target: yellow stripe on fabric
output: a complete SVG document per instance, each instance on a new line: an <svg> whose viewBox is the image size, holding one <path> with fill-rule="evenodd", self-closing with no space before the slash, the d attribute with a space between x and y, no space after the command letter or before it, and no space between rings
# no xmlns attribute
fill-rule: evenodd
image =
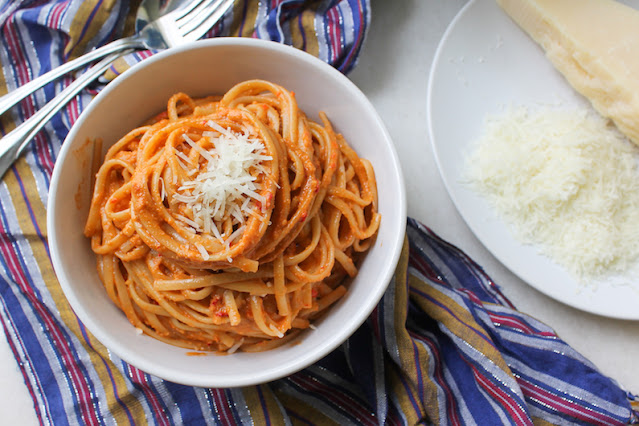
<svg viewBox="0 0 639 426"><path fill-rule="evenodd" d="M5 133L6 134L11 131L16 127L15 123L10 114L6 113L0 117L0 124ZM3 136L0 136L0 141L2 137Z"/></svg>
<svg viewBox="0 0 639 426"><path fill-rule="evenodd" d="M109 69L105 72L104 77L107 81L111 81L121 74L125 71L129 69L130 67L129 63L122 56L114 61Z"/></svg>
<svg viewBox="0 0 639 426"><path fill-rule="evenodd" d="M403 413L409 420L409 424L415 424L421 419L425 412L433 418L437 419L438 408L437 387L428 378L428 368L432 361L427 351L420 345L415 345L405 326L408 312L408 298L407 277L409 254L408 238L405 239L401 255L395 273L395 287L394 316L393 321L397 347L401 364L398 373L389 368L389 373L394 373L390 382L394 394L401 405ZM423 387L424 399L420 400L418 388ZM418 377L422 378L420 383Z"/></svg>
<svg viewBox="0 0 639 426"><path fill-rule="evenodd" d="M414 401L418 401L418 395L414 386L409 393L406 388L405 382L410 380L411 385L415 383L406 376L406 371L401 370L400 366L392 365L386 368L386 374L388 386L388 390L401 408L403 416L407 419L406 424L410 425L427 424L438 424L433 422L438 420L438 402L436 396L431 396L423 403L424 409L418 412L414 406Z"/></svg>
<svg viewBox="0 0 639 426"><path fill-rule="evenodd" d="M133 35L135 31L135 27L137 11L142 0L131 0L129 3L129 10L127 15L125 19L125 23L123 29L123 33L122 33L124 37L128 36Z"/></svg>
<svg viewBox="0 0 639 426"><path fill-rule="evenodd" d="M5 134L12 130L16 127L14 121L9 113L4 113L0 118L0 123L1 127L5 132ZM5 77L3 72L4 66L0 59L0 96L4 95L8 93L8 89Z"/></svg>
<svg viewBox="0 0 639 426"><path fill-rule="evenodd" d="M555 424L549 422L543 419L536 417L532 416L531 419L533 423L534 426L554 426Z"/></svg>
<svg viewBox="0 0 639 426"><path fill-rule="evenodd" d="M253 424L260 425L269 423L273 425L285 425L284 417L281 411L281 407L278 403L275 396L269 386L262 385L260 386L253 386L242 388L242 392L248 409L251 414Z"/></svg>
<svg viewBox="0 0 639 426"><path fill-rule="evenodd" d="M410 286L425 294L431 299L437 300L440 303L434 303L430 300L415 293L412 294L414 302L420 306L430 317L439 322L459 338L466 342L472 347L483 354L501 369L509 373L510 370L499 351L488 340L484 328L476 322L473 316L465 307L461 306L453 299L433 286L427 284L414 276L409 277Z"/></svg>
<svg viewBox="0 0 639 426"><path fill-rule="evenodd" d="M3 72L1 71L4 69L4 65L0 59L0 96L4 95L8 93L8 90L5 77Z"/></svg>
<svg viewBox="0 0 639 426"><path fill-rule="evenodd" d="M280 402L286 410L296 414L290 418L292 426L303 425L307 426L309 423L298 418L310 420L313 424L325 426L340 426L340 424L334 421L323 412L309 405L305 402L290 395L283 392L276 392L276 395Z"/></svg>
<svg viewBox="0 0 639 426"><path fill-rule="evenodd" d="M315 19L319 3L314 4L303 11L301 19L302 22L303 34L296 22L295 25L291 25L291 31L293 39L293 45L298 48L303 49L307 52L315 56L319 56L319 46L318 37L315 28Z"/></svg>
<svg viewBox="0 0 639 426"><path fill-rule="evenodd" d="M240 0L234 2L233 11L233 20L231 24L231 28L229 33L231 36L248 37L252 37L255 28L259 6L259 1L253 0Z"/></svg>
<svg viewBox="0 0 639 426"><path fill-rule="evenodd" d="M69 32L70 39L65 48L65 56L71 59L81 55L86 52L88 43L97 35L112 12L114 7L118 4L118 0L105 0L98 6L99 0L91 0L82 2L72 21ZM85 28L89 20L88 28Z"/></svg>
<svg viewBox="0 0 639 426"><path fill-rule="evenodd" d="M25 199L15 174L10 171L5 174L4 179L14 207L17 212L26 212L18 215L18 222L22 233L27 239L43 280L53 299L62 320L83 345L96 369L99 378L106 392L106 397L109 407L120 407L111 413L119 425L128 423L127 417L116 400L114 390L100 354L110 366L112 377L119 390L126 390L126 384L118 369L110 361L106 349L87 331L88 342L84 339L78 321L61 289L52 267L46 248L47 231L46 226L46 210L38 193L34 175L23 156L16 163L16 168L26 195ZM132 399L131 404L127 404L130 412L139 412L140 418L144 417L143 409L136 399ZM31 207L36 224L32 223L32 215L26 214ZM43 241L39 235L36 226L45 240Z"/></svg>

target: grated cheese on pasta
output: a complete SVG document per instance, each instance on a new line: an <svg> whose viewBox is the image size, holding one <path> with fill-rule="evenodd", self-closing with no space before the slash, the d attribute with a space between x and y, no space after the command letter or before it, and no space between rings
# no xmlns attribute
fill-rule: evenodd
<svg viewBox="0 0 639 426"><path fill-rule="evenodd" d="M244 223L244 214L254 214L249 204L251 200L259 201L263 207L266 199L257 192L262 188L255 176L251 174L251 170L262 170L261 161L272 160L272 157L264 154L265 148L262 142L247 135L223 128L213 121L206 123L212 129L202 134L213 143L214 148L209 150L204 149L184 133L184 141L197 151L200 156L205 159L204 169L199 171L193 180L182 182L175 197L177 201L185 203L192 213L192 219L179 217L183 222L199 232L211 234L228 247L245 226L239 228L225 240L214 222L223 220L230 215L236 223ZM198 165L191 165L188 157L182 153L180 163L185 168L197 170ZM203 248L197 247L201 253Z"/></svg>

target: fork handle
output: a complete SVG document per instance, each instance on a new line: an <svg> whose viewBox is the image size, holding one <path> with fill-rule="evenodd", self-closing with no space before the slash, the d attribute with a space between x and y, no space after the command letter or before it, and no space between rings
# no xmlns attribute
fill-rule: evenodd
<svg viewBox="0 0 639 426"><path fill-rule="evenodd" d="M116 40L89 52L71 61L64 63L31 81L23 85L0 98L0 115L3 114L23 99L42 87L67 73L77 69L89 63L113 53L121 52L127 49L141 49L145 47L139 37L132 36Z"/></svg>
<svg viewBox="0 0 639 426"><path fill-rule="evenodd" d="M106 71L106 70L117 58L130 51L129 49L124 52L112 54L93 66L79 77L27 120L6 135L0 139L0 178L2 178L6 172L20 155L28 144L49 120L83 89Z"/></svg>

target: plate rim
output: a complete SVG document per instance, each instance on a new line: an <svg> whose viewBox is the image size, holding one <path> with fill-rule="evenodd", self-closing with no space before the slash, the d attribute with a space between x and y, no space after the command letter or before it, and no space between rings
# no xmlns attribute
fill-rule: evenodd
<svg viewBox="0 0 639 426"><path fill-rule="evenodd" d="M625 310L620 312L614 307L606 309L600 306L593 306L581 301L567 300L557 292L553 292L525 276L513 262L503 256L500 252L493 249L481 236L474 223L469 219L458 198L458 193L450 182L450 178L444 169L434 128L433 117L434 103L433 94L438 72L443 60L442 58L452 34L459 30L459 24L468 14L472 14L475 7L479 7L480 0L470 0L462 7L448 25L437 46L429 72L427 85L426 108L427 124L429 141L439 173L445 188L457 211L473 235L492 256L509 271L530 287L551 298L571 308L608 318L624 320L639 320L639 309L634 314ZM507 231L517 243L522 248L524 244L516 240L511 231ZM496 215L501 225L508 227L500 216ZM550 259L550 261L561 269L566 269ZM582 286L575 279L571 277L577 287ZM639 291L639 289L632 287L633 290Z"/></svg>

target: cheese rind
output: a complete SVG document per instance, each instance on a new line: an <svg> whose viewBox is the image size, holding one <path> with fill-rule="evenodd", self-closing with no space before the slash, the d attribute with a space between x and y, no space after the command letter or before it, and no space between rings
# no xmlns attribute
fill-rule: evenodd
<svg viewBox="0 0 639 426"><path fill-rule="evenodd" d="M534 40L543 48L548 58L559 72L563 74L572 87L588 99L600 114L611 119L624 134L639 146L639 11L623 4L610 0L496 0L503 10Z"/></svg>

